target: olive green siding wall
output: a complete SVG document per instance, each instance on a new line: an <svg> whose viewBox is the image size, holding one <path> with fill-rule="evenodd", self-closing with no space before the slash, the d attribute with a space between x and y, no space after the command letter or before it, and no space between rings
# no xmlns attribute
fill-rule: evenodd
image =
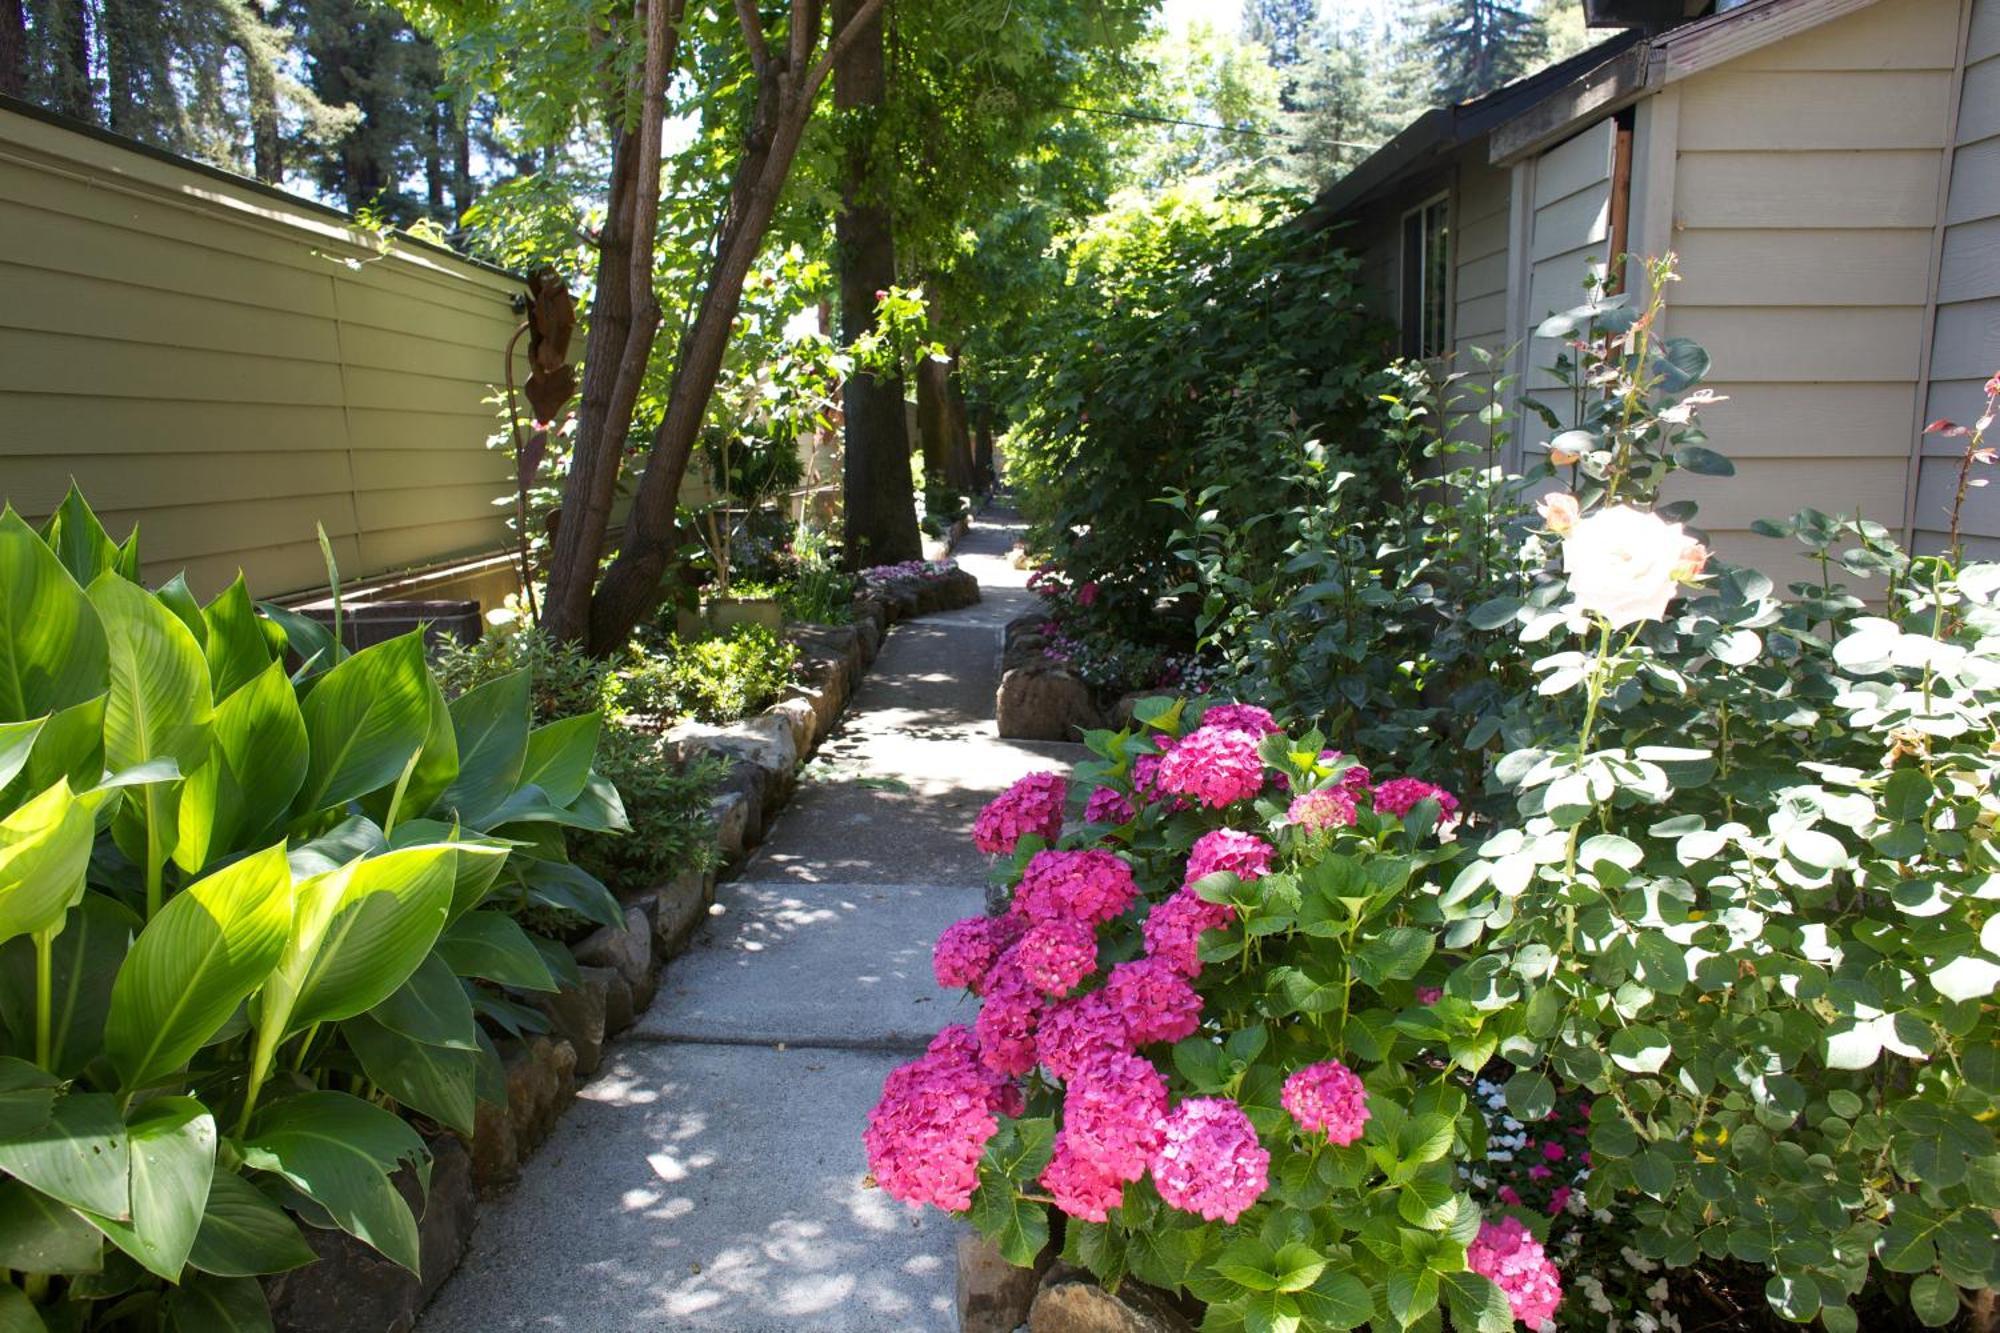
<svg viewBox="0 0 2000 1333"><path fill-rule="evenodd" d="M325 583L314 524L324 524L346 578L356 578L505 546L508 538L498 501L511 493L507 460L484 446L498 424L492 401L513 319L514 280L409 241L387 248L323 210L27 116L0 109L0 493L32 520L48 512L75 477L116 536L138 522L149 579L185 568L198 592L216 592L242 567L257 595L276 595Z"/></svg>

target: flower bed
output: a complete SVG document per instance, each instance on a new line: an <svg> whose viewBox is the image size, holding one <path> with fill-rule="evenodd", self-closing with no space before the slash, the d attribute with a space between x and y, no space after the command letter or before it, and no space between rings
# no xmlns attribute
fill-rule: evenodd
<svg viewBox="0 0 2000 1333"><path fill-rule="evenodd" d="M1804 544L1825 575L1780 594L1759 572L1718 563L1659 488L1678 469L1728 475L1697 426L1707 356L1683 340L1649 341L1649 316L1612 299L1551 320L1542 334L1571 341L1580 425L1554 442L1565 488L1530 508L1526 480L1468 468L1446 474L1450 503L1419 499L1356 531L1323 451L1305 450L1325 499L1284 517L1297 556L1281 570L1259 567L1191 505L1181 547L1203 599L1203 635L1279 715L1197 699L1150 701L1127 727L1094 732L1061 828L1048 817L1048 782L1003 798L982 839L1005 850L1006 913L947 933L937 975L978 995L979 1015L890 1088L869 1135L878 1181L893 1195L961 1210L1017 1264L1032 1260L1060 1225L1062 1255L1112 1288L1131 1278L1168 1290L1213 1328L1770 1326L1812 1322L1831 1331L1989 1325L2000 1258L2000 1066L1993 1000L2000 972L1991 829L2000 819L2000 567L1900 552L1879 525L1806 511L1760 529ZM1454 418L1398 400L1406 446L1450 458ZM1961 430L1969 486L2000 402L1997 377L1980 421ZM1873 605L1838 579L1873 578ZM898 1145L928 1143L921 1171Z"/></svg>

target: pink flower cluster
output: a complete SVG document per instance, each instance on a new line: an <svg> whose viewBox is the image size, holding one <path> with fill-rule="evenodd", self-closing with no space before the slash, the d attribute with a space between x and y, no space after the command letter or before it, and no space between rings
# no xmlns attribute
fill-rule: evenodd
<svg viewBox="0 0 2000 1333"><path fill-rule="evenodd" d="M1436 799L1444 819L1448 821L1456 815L1460 807L1457 798L1442 788L1420 779L1407 777L1388 780L1374 790L1374 808L1376 812L1402 818L1424 799Z"/></svg>
<svg viewBox="0 0 2000 1333"><path fill-rule="evenodd" d="M1506 1296L1513 1316L1533 1330L1551 1323L1562 1298L1558 1270L1547 1257L1543 1247L1519 1220L1511 1216L1482 1223L1479 1234L1467 1251L1468 1268L1494 1282Z"/></svg>
<svg viewBox="0 0 2000 1333"><path fill-rule="evenodd" d="M1160 792L1181 796L1218 810L1254 796L1265 786L1265 767L1258 753L1259 737L1248 731L1204 725L1181 739L1160 760L1155 779Z"/></svg>
<svg viewBox="0 0 2000 1333"><path fill-rule="evenodd" d="M1190 884L1211 874L1228 871L1247 883L1269 874L1275 849L1266 841L1250 833L1226 828L1211 831L1201 836L1191 848L1183 883Z"/></svg>
<svg viewBox="0 0 2000 1333"><path fill-rule="evenodd" d="M1166 1083L1152 1063L1133 1054L1113 1051L1096 1055L1069 1079L1065 1090L1064 1121L1050 1162L1041 1179L1066 1213L1100 1223L1110 1209L1122 1201L1123 1186L1143 1176L1160 1144L1168 1097Z"/></svg>
<svg viewBox="0 0 2000 1333"><path fill-rule="evenodd" d="M1210 706L1202 715L1200 720L1203 727L1244 731L1259 738L1278 733L1281 729L1269 711L1259 706L1239 703L1227 703Z"/></svg>
<svg viewBox="0 0 2000 1333"><path fill-rule="evenodd" d="M1198 951L1200 937L1204 931L1225 927L1236 919L1237 912L1230 904L1207 902L1186 885L1152 910L1141 925L1147 956L1158 959L1190 979L1198 976L1202 969Z"/></svg>
<svg viewBox="0 0 2000 1333"><path fill-rule="evenodd" d="M1310 1133L1323 1132L1331 1143L1347 1146L1359 1139L1370 1116L1366 1090L1359 1077L1338 1060L1311 1064L1289 1075L1282 1088L1281 1103L1300 1128Z"/></svg>
<svg viewBox="0 0 2000 1333"><path fill-rule="evenodd" d="M1020 1114L1019 1094L981 1065L974 1035L961 1025L944 1028L921 1058L890 1073L881 1098L869 1117L863 1137L871 1172L884 1191L903 1202L931 1204L954 1212L967 1208L977 1183L977 1166L986 1143L997 1129L996 1113Z"/></svg>
<svg viewBox="0 0 2000 1333"><path fill-rule="evenodd" d="M1337 827L1351 826L1356 822L1357 808L1355 798L1344 785L1317 789L1301 794L1291 802L1286 817L1289 823L1310 833L1322 833Z"/></svg>
<svg viewBox="0 0 2000 1333"><path fill-rule="evenodd" d="M1127 824L1136 818L1136 811L1129 799L1115 788L1107 787L1094 788L1085 802L1084 819L1087 824Z"/></svg>
<svg viewBox="0 0 2000 1333"><path fill-rule="evenodd" d="M1095 934L1089 926L1075 921L1042 921L1029 928L1012 950L1011 957L1023 975L1035 989L1045 995L1060 997L1074 989L1095 970L1097 958Z"/></svg>
<svg viewBox="0 0 2000 1333"><path fill-rule="evenodd" d="M1233 1223L1268 1188L1270 1156L1257 1139L1256 1130L1240 1106L1225 1098L1184 1099L1161 1125L1160 1144L1152 1162L1154 1181L1163 1200L1173 1207L1213 1220Z"/></svg>
<svg viewBox="0 0 2000 1333"><path fill-rule="evenodd" d="M1067 781L1059 773L1039 772L1022 777L982 809L973 825L973 841L979 850L988 854L1011 855L1024 836L1038 835L1045 843L1053 843L1061 832L1068 791Z"/></svg>
<svg viewBox="0 0 2000 1333"><path fill-rule="evenodd" d="M1075 851L1043 850L1031 857L1015 890L1010 911L1034 921L1075 920L1094 927L1119 915L1135 900L1138 890L1130 866L1116 855L1100 848Z"/></svg>
<svg viewBox="0 0 2000 1333"><path fill-rule="evenodd" d="M978 916L961 920L946 928L933 949L933 972L939 985L947 989L966 989L978 993L999 959L1022 936L1023 924L1019 918Z"/></svg>

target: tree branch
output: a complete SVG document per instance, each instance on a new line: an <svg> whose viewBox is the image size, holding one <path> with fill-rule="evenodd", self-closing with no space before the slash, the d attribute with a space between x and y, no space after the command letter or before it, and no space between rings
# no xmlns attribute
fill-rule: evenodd
<svg viewBox="0 0 2000 1333"><path fill-rule="evenodd" d="M770 51L762 27L762 20L757 8L756 0L736 0L735 7L752 60L753 68L759 77L763 77L770 60Z"/></svg>
<svg viewBox="0 0 2000 1333"><path fill-rule="evenodd" d="M793 0L788 35L788 68L793 71L802 70L816 42L819 11L813 0Z"/></svg>
<svg viewBox="0 0 2000 1333"><path fill-rule="evenodd" d="M880 14L885 0L864 0L844 27L834 35L826 52L812 70L801 90L801 98L809 103L841 57L859 38L860 32Z"/></svg>

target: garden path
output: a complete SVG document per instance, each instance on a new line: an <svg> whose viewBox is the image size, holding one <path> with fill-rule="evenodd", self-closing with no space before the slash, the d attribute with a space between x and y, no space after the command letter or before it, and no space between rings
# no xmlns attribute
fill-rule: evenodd
<svg viewBox="0 0 2000 1333"><path fill-rule="evenodd" d="M932 981L930 947L945 924L982 910L987 861L970 845L970 822L984 801L1024 773L1073 763L1080 748L1000 741L992 717L1002 625L1030 605L1024 574L1006 563L1015 521L997 513L976 522L958 557L982 584L981 605L898 625L768 840L720 891L717 910L692 949L670 965L653 1006L608 1058L508 1196L483 1210L469 1256L422 1321L422 1333L487 1333L512 1329L938 1332L954 1329L955 1224L935 1211L915 1215L865 1184L860 1132L885 1076L949 1021L970 1021L971 1009Z"/></svg>

